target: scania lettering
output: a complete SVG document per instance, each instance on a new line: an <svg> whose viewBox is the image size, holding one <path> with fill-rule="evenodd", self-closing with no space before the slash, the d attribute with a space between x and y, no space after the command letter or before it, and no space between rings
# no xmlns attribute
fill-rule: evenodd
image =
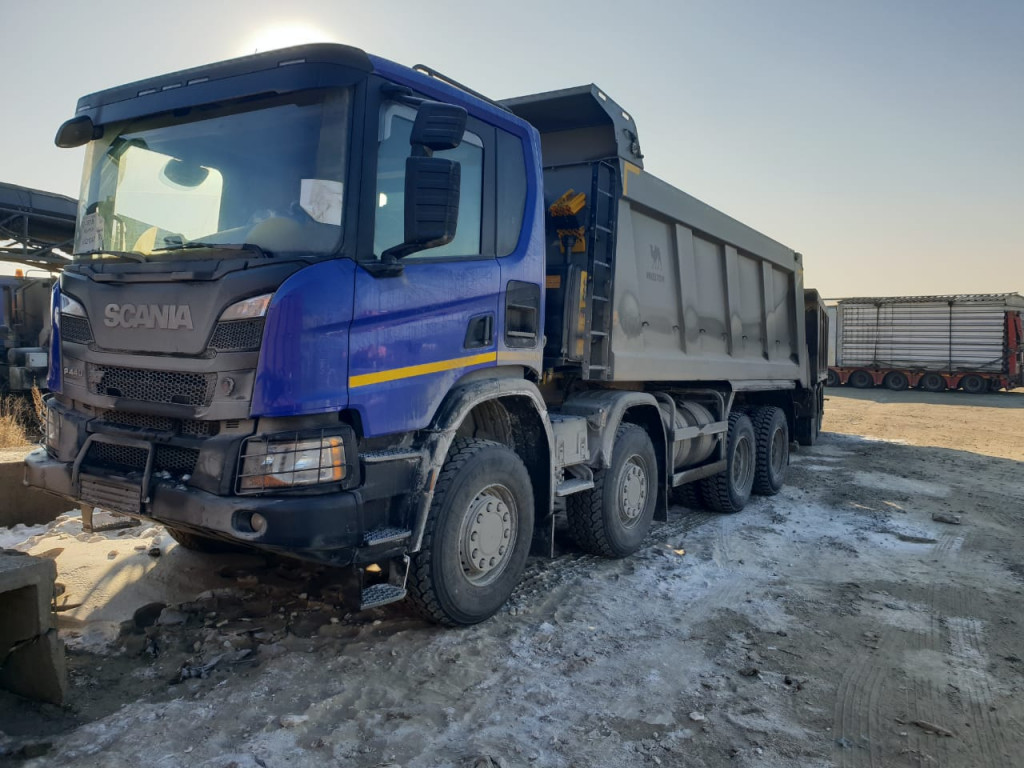
<svg viewBox="0 0 1024 768"><path fill-rule="evenodd" d="M323 44L268 52L124 85L84 97L57 135L58 146L86 146L74 259L54 289L46 442L26 462L27 483L64 497L161 523L181 545L197 550L244 546L337 566L354 609L410 597L427 618L446 624L473 624L498 612L520 579L529 553L551 556L557 519L587 552L621 558L636 551L673 502L738 513L753 493L775 494L785 481L791 437L810 444L820 431L827 344L823 303L803 285L802 256L648 173L635 122L607 93L591 85L496 102L426 67L406 68L350 47Z"/></svg>
<svg viewBox="0 0 1024 768"><path fill-rule="evenodd" d="M191 330L193 329L190 309L188 305L126 305L108 304L104 311L105 318L104 322L107 327L142 328L155 328L175 330L179 328Z"/></svg>

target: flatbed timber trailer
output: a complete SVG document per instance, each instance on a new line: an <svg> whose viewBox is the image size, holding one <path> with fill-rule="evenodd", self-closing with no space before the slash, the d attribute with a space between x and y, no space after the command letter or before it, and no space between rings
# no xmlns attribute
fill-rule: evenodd
<svg viewBox="0 0 1024 768"><path fill-rule="evenodd" d="M808 351L806 302L801 255L645 172L635 122L596 85L494 102L425 67L409 69L345 46L313 45L255 55L87 95L58 135L58 145L88 145L76 256L58 285L47 442L26 460L27 481L35 487L164 524L181 544L198 550L238 544L345 567L353 606L368 607L411 596L424 615L445 624L472 624L493 615L513 592L530 551L551 554L556 516L565 515L572 536L589 552L618 558L636 551L674 498L724 512L740 511L752 493L775 494L784 481L792 436L811 444L820 430L825 362Z"/></svg>
<svg viewBox="0 0 1024 768"><path fill-rule="evenodd" d="M858 388L881 386L898 391L915 388L931 392L960 389L970 394L979 394L1024 386L1024 296L1015 293L991 294L858 298L843 299L836 304L835 362L829 367L828 386L848 385Z"/></svg>

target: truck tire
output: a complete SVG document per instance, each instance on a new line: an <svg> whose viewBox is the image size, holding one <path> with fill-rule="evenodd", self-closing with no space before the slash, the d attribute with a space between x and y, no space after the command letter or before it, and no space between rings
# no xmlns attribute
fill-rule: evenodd
<svg viewBox="0 0 1024 768"><path fill-rule="evenodd" d="M218 539L197 534L181 529L165 525L165 530L179 545L191 551L212 554L241 552L250 551L245 546Z"/></svg>
<svg viewBox="0 0 1024 768"><path fill-rule="evenodd" d="M640 548L650 529L657 500L658 478L657 460L650 438L642 428L634 424L624 423L617 429L609 468L594 470L594 488L567 497L567 515L570 533L581 548L590 553L615 558L625 557Z"/></svg>
<svg viewBox="0 0 1024 768"><path fill-rule="evenodd" d="M960 386L967 394L982 394L988 392L988 386L986 380L982 377L974 374L970 374L962 378L960 382Z"/></svg>
<svg viewBox="0 0 1024 768"><path fill-rule="evenodd" d="M919 383L920 388L928 392L944 392L947 387L944 377L936 373L926 373L921 379Z"/></svg>
<svg viewBox="0 0 1024 768"><path fill-rule="evenodd" d="M704 508L704 506L699 489L700 481L695 481L672 488L670 492L670 502L674 505L682 506L694 510L699 510Z"/></svg>
<svg viewBox="0 0 1024 768"><path fill-rule="evenodd" d="M841 383L840 377L837 372L830 369L827 374L826 386L832 387L839 386Z"/></svg>
<svg viewBox="0 0 1024 768"><path fill-rule="evenodd" d="M435 622L452 626L477 624L495 614L507 600L520 580L530 548L534 521L534 502L532 484L527 470L520 457L509 448L496 442L478 439L457 439L453 443L437 481L420 550L412 558L408 587L413 604L424 617Z"/></svg>
<svg viewBox="0 0 1024 768"><path fill-rule="evenodd" d="M856 370L848 377L848 384L856 388L871 388L873 385L873 379L867 371L861 370Z"/></svg>
<svg viewBox="0 0 1024 768"><path fill-rule="evenodd" d="M762 407L755 410L751 415L756 441L756 468L752 492L762 495L776 495L784 485L789 462L789 438L788 423L784 413L779 407Z"/></svg>
<svg viewBox="0 0 1024 768"><path fill-rule="evenodd" d="M739 412L735 412L730 415L726 449L727 467L725 471L701 481L701 490L704 501L708 508L718 512L727 513L739 512L748 502L752 492L755 474L756 456L756 439L753 427L749 417Z"/></svg>
<svg viewBox="0 0 1024 768"><path fill-rule="evenodd" d="M906 375L900 371L891 371L884 378L883 383L888 389L896 391L903 391L907 389L909 385L909 381Z"/></svg>

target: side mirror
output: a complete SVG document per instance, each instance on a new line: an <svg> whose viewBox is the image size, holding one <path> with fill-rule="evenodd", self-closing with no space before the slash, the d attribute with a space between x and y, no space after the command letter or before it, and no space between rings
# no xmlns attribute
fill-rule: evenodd
<svg viewBox="0 0 1024 768"><path fill-rule="evenodd" d="M460 145L464 136L467 119L467 110L457 106L434 101L424 101L418 104L417 115L410 134L411 156L406 159L404 207L404 242L385 251L381 256L381 264L376 271L380 274L395 274L401 271L398 260L412 253L450 243L456 235L460 198L461 167L458 162L432 156L433 152L454 149Z"/></svg>
<svg viewBox="0 0 1024 768"><path fill-rule="evenodd" d="M76 148L103 136L103 128L94 124L89 116L80 116L68 120L59 128L55 138L55 145L61 148Z"/></svg>
<svg viewBox="0 0 1024 768"><path fill-rule="evenodd" d="M439 102L425 101L419 105L417 115L410 136L410 144L415 148L422 148L420 153L429 156L435 151L442 151L456 148L462 143L467 121L467 111L457 106Z"/></svg>
<svg viewBox="0 0 1024 768"><path fill-rule="evenodd" d="M382 262L390 263L414 252L447 244L453 240L456 234L460 198L461 166L457 162L441 158L414 156L406 159L404 222L404 243L390 248L382 254Z"/></svg>

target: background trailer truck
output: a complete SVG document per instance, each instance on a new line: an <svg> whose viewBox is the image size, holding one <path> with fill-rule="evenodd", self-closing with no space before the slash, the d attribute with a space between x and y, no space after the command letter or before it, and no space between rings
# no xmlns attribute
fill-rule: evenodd
<svg viewBox="0 0 1024 768"><path fill-rule="evenodd" d="M240 544L348 567L352 601L363 608L411 596L425 615L442 623L469 624L490 617L510 596L531 549L550 553L556 513L564 513L575 539L588 551L619 558L640 548L654 517L665 517L671 493L723 512L739 511L753 492L774 494L784 481L791 435L812 443L819 431L826 360L807 346L807 325L824 317L817 294L803 291L800 255L644 172L636 125L625 111L593 85L495 103L429 70L414 71L341 45L313 45L255 55L87 95L56 137L60 146L88 145L75 257L57 288L46 445L27 458L28 483L74 499L164 523L180 544L197 550Z"/></svg>
<svg viewBox="0 0 1024 768"><path fill-rule="evenodd" d="M48 368L46 347L50 326L50 297L54 276L67 262L66 258L53 252L58 247L70 252L73 241L77 202L68 197L0 182L0 264L13 264L12 274L0 274L0 393L29 391L34 386L44 387Z"/></svg>
<svg viewBox="0 0 1024 768"><path fill-rule="evenodd" d="M1024 386L1024 295L1007 293L990 294L902 297L855 298L840 300L835 307L835 359L829 367L828 382L831 386L846 384L861 388L883 385L896 391L916 387L933 392L959 388L973 394Z"/></svg>

